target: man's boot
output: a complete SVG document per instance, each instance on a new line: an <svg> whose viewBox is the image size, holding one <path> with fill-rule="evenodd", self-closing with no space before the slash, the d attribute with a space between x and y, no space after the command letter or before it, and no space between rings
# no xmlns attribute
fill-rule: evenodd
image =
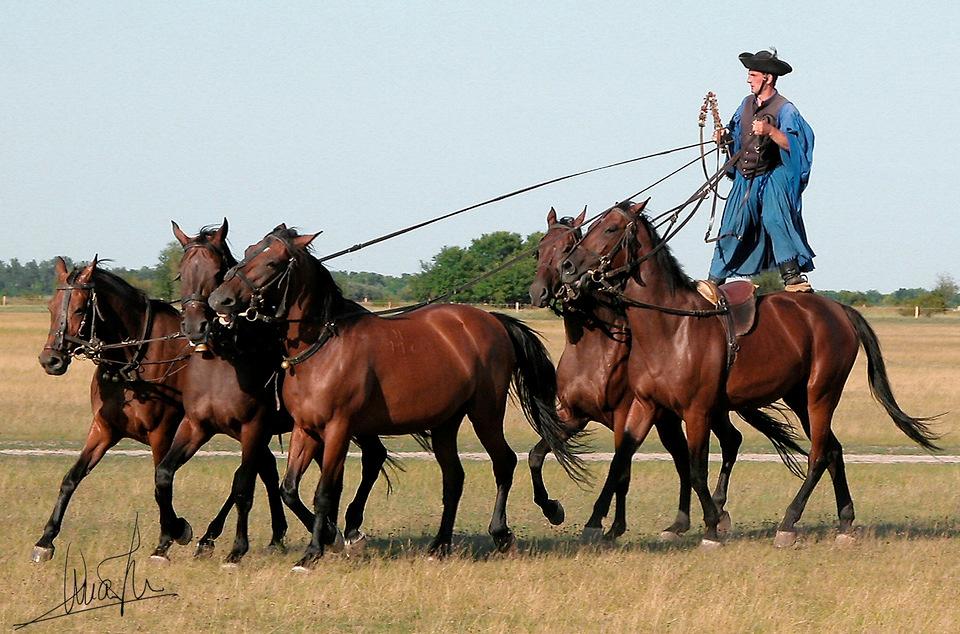
<svg viewBox="0 0 960 634"><path fill-rule="evenodd" d="M812 292L813 290L806 277L801 272L796 259L794 258L779 265L779 269L784 285L784 289L789 292Z"/></svg>

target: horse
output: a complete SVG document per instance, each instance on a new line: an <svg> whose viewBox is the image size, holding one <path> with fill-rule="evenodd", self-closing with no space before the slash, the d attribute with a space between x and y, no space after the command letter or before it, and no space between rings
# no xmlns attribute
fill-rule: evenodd
<svg viewBox="0 0 960 634"><path fill-rule="evenodd" d="M571 432L580 432L590 420L599 422L615 432L616 442L622 437L624 421L634 398L627 376L627 365L630 349L630 332L623 310L605 302L589 301L561 301L562 285L560 281L560 265L580 238L586 210L575 218L558 219L555 210L551 208L547 216L547 231L538 245L536 272L529 291L532 304L539 307L550 306L564 318L565 346L557 366L559 413ZM675 521L660 533L661 541L673 541L690 529L690 473L686 442L678 418L668 415L655 423L658 435L673 459L680 481L678 512ZM722 424L713 430L721 445L722 464L717 484L712 497L721 514L719 528L722 533L730 529L730 514L725 509L729 479L743 437L734 426ZM759 410L747 409L737 413L772 441L789 468L796 469L796 462L788 452L802 452L789 425L775 420ZM558 501L549 499L542 477L542 464L549 447L541 440L530 452L528 457L534 486L534 499L550 522L558 525L563 519L563 508ZM614 539L626 531L625 504L630 474L617 487L615 518L605 538ZM596 506L584 529L584 537L591 538L602 530L601 521L608 509L601 504ZM581 296L580 300L591 300L593 296Z"/></svg>
<svg viewBox="0 0 960 634"><path fill-rule="evenodd" d="M269 448L269 437L292 431L292 419L278 401L273 386L273 379L282 356L275 325L240 320L235 329L228 330L219 325L206 301L209 294L222 280L224 272L237 263L227 244L228 223L225 218L220 228L204 228L194 237L187 236L174 221L172 225L174 235L184 250L179 269L182 297L182 315L180 329L195 348L184 371L186 379L183 391L185 414L168 452L156 469L156 497L160 508L161 539L152 557L165 559L174 535L180 534L182 519L176 516L172 503L172 490L175 473L215 434L223 433L241 442L241 463L234 474L232 495L197 546L196 557L212 554L215 539L220 535L231 503L236 505L238 515L235 542L224 563L227 567L238 564L249 548L247 529L256 475L260 475L267 489L273 532L269 548L285 553L283 540L287 528L275 459ZM365 540L360 530L365 502L387 458L387 450L375 435L362 442L363 479L356 498L347 511L347 541L353 547ZM313 528L314 516L297 497L291 509L309 531Z"/></svg>
<svg viewBox="0 0 960 634"><path fill-rule="evenodd" d="M55 258L57 288L48 305L51 321L48 337L39 357L40 364L50 376L64 375L74 356L88 356L98 365L91 382L91 405L93 419L79 458L63 479L54 509L32 553L32 561L39 563L52 559L55 550L54 541L59 533L68 504L80 481L92 471L108 450L124 438L131 438L150 446L155 466L159 463L168 450L183 414L182 393L186 375L181 372L185 366L184 343L175 339L180 320L179 312L170 304L149 298L116 275L98 267L98 257L82 268L69 271L63 259ZM192 532L187 524L175 537L184 545L192 539Z"/></svg>
<svg viewBox="0 0 960 634"><path fill-rule="evenodd" d="M603 494L609 497L619 481L628 476L626 466L660 411L669 410L686 421L692 483L704 509L705 539L715 539L719 514L707 488L708 429L732 409L770 404L780 399L795 413L811 443L804 480L781 520L774 542L780 548L796 543L798 523L809 497L826 469L832 477L839 521L838 541L853 540L854 508L845 473L842 447L831 428L832 417L860 347L867 355L870 392L903 433L926 450L939 450L928 418L913 418L904 412L894 398L876 335L859 311L816 294L779 292L758 297L755 326L738 340L739 350L728 368L727 340L721 320L706 316L713 312L643 212L644 204L623 203L608 210L593 225L563 261L561 279L572 291L611 295L624 304L632 336L627 372L636 403L626 418L623 440L612 461Z"/></svg>
<svg viewBox="0 0 960 634"><path fill-rule="evenodd" d="M440 527L428 550L431 556L443 557L451 553L452 531L465 477L457 450L457 433L465 414L492 461L497 493L488 530L499 552L513 548L516 540L506 521L506 503L517 459L505 438L502 425L511 381L528 421L547 442L571 477L582 478L583 467L556 414L556 383L554 366L537 335L517 319L464 305L434 304L388 318L375 315L343 295L327 269L306 249L318 234L301 235L281 224L245 252L244 260L226 274L223 284L209 297L209 304L226 320L267 311L284 319L287 375L283 385L283 399L294 419L285 483L299 479L300 454L313 452L315 444L323 443L322 473L315 496L316 520L310 544L293 570L308 571L319 561L334 526L328 519L337 480L342 473L349 438L356 433L390 435L430 431L434 453L442 471L443 511Z"/></svg>

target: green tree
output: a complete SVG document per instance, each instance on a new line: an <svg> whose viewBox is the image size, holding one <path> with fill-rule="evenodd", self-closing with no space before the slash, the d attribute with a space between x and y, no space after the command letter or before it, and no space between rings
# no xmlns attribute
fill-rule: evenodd
<svg viewBox="0 0 960 634"><path fill-rule="evenodd" d="M155 268L155 282L154 293L161 298L168 300L179 299L180 295L179 268L183 253L183 247L176 241L170 241L159 254L159 261Z"/></svg>

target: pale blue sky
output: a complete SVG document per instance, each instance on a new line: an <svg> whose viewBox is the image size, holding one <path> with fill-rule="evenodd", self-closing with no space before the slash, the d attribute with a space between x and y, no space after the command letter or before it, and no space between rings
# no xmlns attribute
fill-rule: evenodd
<svg viewBox="0 0 960 634"><path fill-rule="evenodd" d="M541 180L697 140L697 113L705 91L716 91L725 119L748 91L738 53L774 45L795 70L779 84L816 131L815 161L803 209L817 268L810 278L818 288L879 289L932 285L938 272L960 277L960 235L956 189L960 174L957 113L960 9L956 3L807 2L786 4L670 2L380 3L301 2L5 2L0 3L0 210L0 259L44 259L60 254L86 261L95 253L129 267L152 264L171 236L170 219L190 233L227 215L236 252L281 222L324 233L315 244L320 255ZM507 230L526 234L542 228L549 206L571 215L587 204L594 213L655 180L685 160L676 156L599 173L510 199L331 262L334 268L396 274L415 271L444 245L464 245L485 231ZM705 276L712 248L703 242L705 213L676 239L675 251L691 276ZM679 202L699 184L696 171L652 191L651 209L665 209Z"/></svg>

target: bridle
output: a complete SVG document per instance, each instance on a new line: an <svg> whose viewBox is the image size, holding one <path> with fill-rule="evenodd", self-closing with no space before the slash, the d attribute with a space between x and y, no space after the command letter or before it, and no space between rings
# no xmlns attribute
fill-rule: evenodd
<svg viewBox="0 0 960 634"><path fill-rule="evenodd" d="M44 346L43 350L49 350L61 355L74 356L90 356L90 352L96 349L100 343L95 334L97 316L102 319L97 300L95 285L91 282L81 284L65 284L54 289L63 292L60 309L58 322L53 344ZM76 336L67 334L70 301L73 291L89 291L89 296L85 305ZM82 333L90 316L90 339L83 339ZM65 343L74 344L78 347L68 350L64 350Z"/></svg>
<svg viewBox="0 0 960 634"><path fill-rule="evenodd" d="M262 284L257 287L241 270L254 258L270 248L269 242L258 250L245 256L242 260L232 267L224 274L223 283L229 282L236 276L251 294L247 309L238 315L250 321L263 321L269 323L285 319L288 309L290 286L290 278L296 266L295 247L288 239L275 234L269 234L263 241L275 240L283 244L290 256L283 268L278 270ZM281 300L271 315L264 313L264 292L275 286L282 287Z"/></svg>
<svg viewBox="0 0 960 634"><path fill-rule="evenodd" d="M629 212L619 207L614 207L604 213L619 211L627 221L620 238L608 252L603 254L595 253L583 247L582 240L573 248L582 250L597 258L597 266L588 269L574 282L564 284L564 301L572 301L579 297L585 285L590 283L622 305L638 308L650 309L669 314L681 316L702 317L723 315L729 313L729 308L725 306L720 308L688 310L644 302L627 297L624 292L624 287L628 279L641 264L655 255L660 249L665 248L666 240L662 242L637 258L632 258L633 247L638 243L636 232L637 216L631 216ZM621 267L611 268L614 259L622 249L626 252L626 261ZM643 284L642 279L638 279L638 283Z"/></svg>

